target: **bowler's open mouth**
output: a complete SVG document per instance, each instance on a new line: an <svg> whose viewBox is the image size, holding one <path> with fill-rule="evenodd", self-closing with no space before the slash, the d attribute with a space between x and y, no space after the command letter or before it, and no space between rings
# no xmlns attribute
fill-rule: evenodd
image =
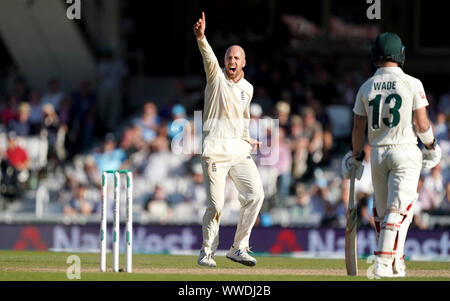
<svg viewBox="0 0 450 301"><path fill-rule="evenodd" d="M229 67L229 69L232 73L236 72L236 67Z"/></svg>

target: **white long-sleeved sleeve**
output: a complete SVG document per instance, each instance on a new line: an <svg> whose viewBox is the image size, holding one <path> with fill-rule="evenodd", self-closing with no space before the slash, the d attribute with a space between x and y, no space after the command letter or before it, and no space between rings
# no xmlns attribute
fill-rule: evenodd
<svg viewBox="0 0 450 301"><path fill-rule="evenodd" d="M218 61L217 58L214 53L205 36L201 39L197 39L198 46L201 54L203 58L204 66L205 71L207 80L209 82L213 81L218 75L221 69Z"/></svg>

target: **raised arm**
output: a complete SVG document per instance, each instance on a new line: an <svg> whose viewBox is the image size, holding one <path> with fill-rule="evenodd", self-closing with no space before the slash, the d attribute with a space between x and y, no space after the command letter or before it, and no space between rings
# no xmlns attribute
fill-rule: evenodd
<svg viewBox="0 0 450 301"><path fill-rule="evenodd" d="M220 71L220 66L218 61L216 57L205 36L206 22L205 18L205 14L206 13L202 12L202 16L195 24L193 30L196 37L199 49L202 56L203 57L204 67L207 79L208 82L214 78Z"/></svg>

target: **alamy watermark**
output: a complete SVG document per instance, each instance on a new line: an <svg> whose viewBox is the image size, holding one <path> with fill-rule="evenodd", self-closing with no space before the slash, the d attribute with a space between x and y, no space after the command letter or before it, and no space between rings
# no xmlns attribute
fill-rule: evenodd
<svg viewBox="0 0 450 301"><path fill-rule="evenodd" d="M193 120L189 120L181 118L174 120L170 125L169 131L176 133L171 140L171 149L172 153L179 155L230 156L241 154L248 151L252 154L258 154L259 162L260 165L273 165L277 163L279 159L280 134L279 127L279 120L269 118L244 120L240 119L210 119L203 121L202 116L202 111L195 111ZM251 145L247 142L240 138L244 129L249 129L250 137L261 142L257 150L256 149L250 150ZM217 142L223 139L227 139L225 145Z"/></svg>
<svg viewBox="0 0 450 301"><path fill-rule="evenodd" d="M75 19L80 20L81 18L81 0L66 0L66 3L71 5L67 8L66 15L69 20L73 20Z"/></svg>
<svg viewBox="0 0 450 301"><path fill-rule="evenodd" d="M67 268L66 273L66 275L69 280L78 279L78 280L81 279L81 261L79 256L75 255L71 255L67 257L66 263L71 265Z"/></svg>
<svg viewBox="0 0 450 301"><path fill-rule="evenodd" d="M376 19L381 19L381 0L366 0L367 5L368 4L371 4L368 8L366 12L366 14L367 18L371 20Z"/></svg>
<svg viewBox="0 0 450 301"><path fill-rule="evenodd" d="M370 255L367 259L367 264L371 264L368 268L366 274L367 278L373 280L371 279L375 279L373 278L379 279L379 277L375 276L374 269L375 271L375 266L376 256L374 255Z"/></svg>

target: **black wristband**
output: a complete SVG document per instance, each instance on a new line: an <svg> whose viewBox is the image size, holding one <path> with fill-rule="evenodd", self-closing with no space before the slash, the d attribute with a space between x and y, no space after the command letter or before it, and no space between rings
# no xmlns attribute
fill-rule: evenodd
<svg viewBox="0 0 450 301"><path fill-rule="evenodd" d="M438 140L434 139L431 145L433 146L431 148L427 147L428 146L424 144L424 147L428 150L434 150L436 147L437 141Z"/></svg>
<svg viewBox="0 0 450 301"><path fill-rule="evenodd" d="M363 161L365 157L365 153L364 150L363 150L360 155L359 155L354 158L358 161Z"/></svg>

